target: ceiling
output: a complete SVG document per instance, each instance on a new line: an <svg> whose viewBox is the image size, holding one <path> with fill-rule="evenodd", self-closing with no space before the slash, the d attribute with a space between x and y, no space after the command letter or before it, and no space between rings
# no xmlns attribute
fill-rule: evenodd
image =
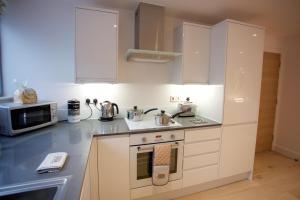
<svg viewBox="0 0 300 200"><path fill-rule="evenodd" d="M143 0L143 2L164 6L165 6L167 15L185 19L201 21L206 24L214 24L228 18L238 20L263 26L265 26L268 33L278 37L284 37L294 35L300 35L300 0ZM135 10L139 1L137 0L98 0L105 5L118 8L129 9Z"/></svg>

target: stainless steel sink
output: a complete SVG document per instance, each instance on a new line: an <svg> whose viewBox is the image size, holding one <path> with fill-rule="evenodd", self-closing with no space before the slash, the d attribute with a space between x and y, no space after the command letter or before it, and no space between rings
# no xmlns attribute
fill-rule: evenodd
<svg viewBox="0 0 300 200"><path fill-rule="evenodd" d="M47 179L43 180L24 183L25 184L12 185L0 188L0 199L3 200L59 200L64 199L65 188L69 177L61 177L63 178Z"/></svg>

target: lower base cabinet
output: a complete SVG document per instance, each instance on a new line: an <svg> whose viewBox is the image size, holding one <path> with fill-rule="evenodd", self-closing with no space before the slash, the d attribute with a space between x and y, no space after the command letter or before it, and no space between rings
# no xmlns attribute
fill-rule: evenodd
<svg viewBox="0 0 300 200"><path fill-rule="evenodd" d="M155 195L169 191L182 189L225 178L253 171L257 127L257 123L249 124L236 125L213 128L205 128L189 130L185 130L185 135L183 173L183 179L171 182L167 186L161 187L155 187L151 186L130 190L130 159L129 150L130 142L129 135L125 135L97 137L93 139L80 199L83 200L127 200Z"/></svg>
<svg viewBox="0 0 300 200"><path fill-rule="evenodd" d="M196 185L207 182L215 180L218 178L218 174L219 166L217 165L210 165L212 166L208 166L194 169L188 170L183 172L183 187L193 186Z"/></svg>
<svg viewBox="0 0 300 200"><path fill-rule="evenodd" d="M183 170L189 170L197 168L202 168L200 167L206 166L215 165L219 163L219 152L217 152L213 153L205 154L193 156L184 158Z"/></svg>
<svg viewBox="0 0 300 200"><path fill-rule="evenodd" d="M219 161L221 138L221 127L216 127L218 128L212 127L214 128L205 128L189 130L185 131L184 159L183 170L183 188L193 186L212 181L218 179L219 169Z"/></svg>
<svg viewBox="0 0 300 200"><path fill-rule="evenodd" d="M98 177L97 160L97 141L95 137L92 141L92 143L89 155L85 173L84 180L81 193L80 200L99 200L98 181L99 181Z"/></svg>
<svg viewBox="0 0 300 200"><path fill-rule="evenodd" d="M88 163L86 169L83 183L81 191L80 200L91 200L91 188L90 177L89 162Z"/></svg>
<svg viewBox="0 0 300 200"><path fill-rule="evenodd" d="M99 183L99 192L100 200L130 200L130 192L129 153L129 136L128 135L124 136L117 136L99 137L98 142L98 161Z"/></svg>
<svg viewBox="0 0 300 200"><path fill-rule="evenodd" d="M247 124L227 126L223 126L222 137L221 153L220 164L220 177L223 178L252 171L254 162L255 153L255 149L257 130L257 123Z"/></svg>

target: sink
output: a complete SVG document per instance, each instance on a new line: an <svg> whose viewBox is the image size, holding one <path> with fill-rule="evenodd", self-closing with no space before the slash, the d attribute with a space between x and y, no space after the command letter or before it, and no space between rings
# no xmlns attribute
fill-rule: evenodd
<svg viewBox="0 0 300 200"><path fill-rule="evenodd" d="M13 185L2 187L0 189L0 199L3 200L57 200L64 199L65 188L67 181L69 177L61 177L63 178L48 179L30 182L25 183L23 184Z"/></svg>
<svg viewBox="0 0 300 200"><path fill-rule="evenodd" d="M37 199L44 200L53 200L57 191L58 188L56 187L48 187L50 188L37 189L35 190L25 191L17 193L8 194L3 196L0 196L2 200L39 200Z"/></svg>

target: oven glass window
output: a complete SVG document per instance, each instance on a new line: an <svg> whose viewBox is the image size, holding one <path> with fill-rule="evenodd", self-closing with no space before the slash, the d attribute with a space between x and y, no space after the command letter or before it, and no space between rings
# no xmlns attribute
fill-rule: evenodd
<svg viewBox="0 0 300 200"><path fill-rule="evenodd" d="M12 126L13 130L23 129L49 122L51 121L51 111L50 105L45 105L43 106L31 107L27 108L12 110L11 112L11 116Z"/></svg>
<svg viewBox="0 0 300 200"><path fill-rule="evenodd" d="M147 178L151 178L152 176L152 168L153 152L147 152L143 153L138 153L137 156L137 180L145 179ZM171 152L170 169L170 173L176 173L177 171L177 164L178 154L178 150L176 147L174 150L173 148Z"/></svg>
<svg viewBox="0 0 300 200"><path fill-rule="evenodd" d="M152 177L152 162L153 152L148 152L144 153L138 153L137 156L137 178L138 180Z"/></svg>
<svg viewBox="0 0 300 200"><path fill-rule="evenodd" d="M178 149L172 149L171 153L170 168L170 173L177 173L177 163L178 163L177 159L178 153Z"/></svg>

